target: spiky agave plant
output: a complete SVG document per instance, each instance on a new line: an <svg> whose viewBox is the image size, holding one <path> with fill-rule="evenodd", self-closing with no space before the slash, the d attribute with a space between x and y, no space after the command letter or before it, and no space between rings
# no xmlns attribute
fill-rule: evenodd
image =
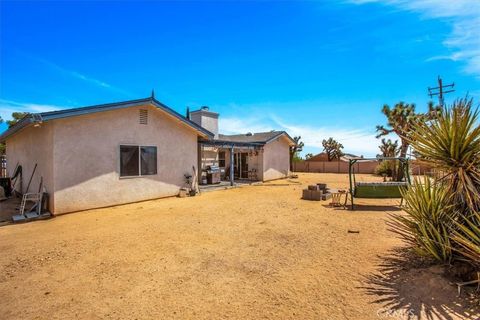
<svg viewBox="0 0 480 320"><path fill-rule="evenodd" d="M471 262L480 268L480 212L475 212L470 217L466 217L461 221L463 223L455 222L457 228L453 233L452 237L452 241L456 244L456 251L466 260Z"/></svg>
<svg viewBox="0 0 480 320"><path fill-rule="evenodd" d="M465 98L455 101L452 107L442 109L431 122L417 122L414 129L408 137L409 141L419 156L420 160L442 172L442 177L433 184L428 180L420 187L417 182L405 194L407 217L396 219L402 228L398 229L404 233L404 237L416 246L419 253L425 255L429 255L438 260L446 262L453 258L467 261L480 267L480 158L480 127L478 123L479 110L472 107L474 101Z"/></svg>
<svg viewBox="0 0 480 320"><path fill-rule="evenodd" d="M457 206L457 210L463 213L480 211L480 127L478 123L478 109L472 108L473 100L465 98L455 101L451 108L444 108L432 122L418 122L408 139L411 145L420 156L420 160L436 168L444 173L443 182L453 195L453 200Z"/></svg>
<svg viewBox="0 0 480 320"><path fill-rule="evenodd" d="M448 190L441 184L437 184L426 177L422 180L415 178L412 185L408 190L403 191L403 196L406 204L404 208L406 215L394 215L391 225L393 231L400 235L419 255L432 258L443 263L449 263L452 257L452 247L450 241L450 229L454 223L451 217L455 215L454 207L451 204L451 195Z"/></svg>

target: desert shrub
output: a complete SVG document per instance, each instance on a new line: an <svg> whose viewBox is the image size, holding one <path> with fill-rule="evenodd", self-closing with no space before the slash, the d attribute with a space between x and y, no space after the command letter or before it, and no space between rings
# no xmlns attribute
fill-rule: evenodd
<svg viewBox="0 0 480 320"><path fill-rule="evenodd" d="M443 262L462 260L480 268L480 127L478 123L478 109L472 108L473 100L461 99L455 102L451 108L444 108L432 122L419 122L415 124L415 129L409 137L409 141L416 152L420 161L443 173L432 182L427 177L421 185L418 180L404 193L406 217L396 216L395 223L399 233L412 245L419 254L429 256Z"/></svg>
<svg viewBox="0 0 480 320"><path fill-rule="evenodd" d="M472 100L462 99L455 102L452 108L445 108L432 123L419 122L411 136L411 145L419 156L420 161L435 168L443 173L443 182L453 195L459 211L469 210L475 212L480 211L480 128L478 124L478 110L472 110Z"/></svg>
<svg viewBox="0 0 480 320"><path fill-rule="evenodd" d="M434 185L429 178L424 178L423 180L415 179L411 187L403 193L404 199L406 204L404 210L408 215L394 215L394 230L401 235L403 239L407 241L419 255L432 258L440 262L445 263L450 261L452 257L451 243L450 238L450 231L454 221L455 212L450 202L451 196L446 188L442 184Z"/></svg>
<svg viewBox="0 0 480 320"><path fill-rule="evenodd" d="M452 240L456 245L456 250L459 255L463 257L463 260L470 261L478 267L480 267L480 213L477 212L469 217L463 217L462 221L463 223L456 222L457 227L452 236Z"/></svg>
<svg viewBox="0 0 480 320"><path fill-rule="evenodd" d="M390 161L381 161L376 167L374 173L377 175L381 176L385 176L392 177L392 173L393 173L392 167Z"/></svg>

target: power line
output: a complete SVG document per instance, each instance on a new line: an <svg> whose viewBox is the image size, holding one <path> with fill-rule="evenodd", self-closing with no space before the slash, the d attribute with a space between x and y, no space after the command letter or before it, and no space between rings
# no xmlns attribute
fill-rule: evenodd
<svg viewBox="0 0 480 320"><path fill-rule="evenodd" d="M444 106L444 94L450 93L455 91L455 89L453 89L455 84L452 82L451 84L445 85L444 86L440 76L438 76L438 86L436 87L428 87L428 90L430 98L433 98L433 96L438 96L440 106Z"/></svg>

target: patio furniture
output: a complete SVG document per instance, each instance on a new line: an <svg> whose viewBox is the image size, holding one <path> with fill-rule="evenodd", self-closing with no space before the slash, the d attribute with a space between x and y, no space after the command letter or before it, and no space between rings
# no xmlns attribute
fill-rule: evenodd
<svg viewBox="0 0 480 320"><path fill-rule="evenodd" d="M409 163L407 158L399 157L378 157L376 158L351 158L349 161L349 174L350 186L351 208L354 211L354 198L374 198L383 199L398 198L402 199L403 204L402 190L408 188L411 182L409 172ZM398 161L400 164L400 169L403 170L405 181L393 182L356 182L355 175L355 163L365 161L373 161L371 160L382 161Z"/></svg>
<svg viewBox="0 0 480 320"><path fill-rule="evenodd" d="M346 208L346 201L348 197L348 194L346 190L331 190L332 197L331 199L330 206L335 207L341 207ZM345 200L342 204L342 196L345 195Z"/></svg>

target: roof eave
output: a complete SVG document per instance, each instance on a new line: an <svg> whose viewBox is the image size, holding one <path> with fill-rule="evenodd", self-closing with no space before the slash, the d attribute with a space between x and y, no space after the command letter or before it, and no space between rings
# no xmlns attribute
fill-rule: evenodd
<svg viewBox="0 0 480 320"><path fill-rule="evenodd" d="M19 121L13 126L9 128L4 132L0 135L0 143L2 143L6 141L9 137L20 131L35 122L30 114Z"/></svg>
<svg viewBox="0 0 480 320"><path fill-rule="evenodd" d="M203 136L208 138L209 139L213 139L215 134L206 129L200 126L194 122L179 114L179 113L165 105L159 101L154 98L152 99L151 100L152 104L175 117L186 124L192 127L203 134Z"/></svg>
<svg viewBox="0 0 480 320"><path fill-rule="evenodd" d="M0 142L4 141L12 135L36 121L32 120L36 117L41 118L43 122L64 118L89 114L126 108L146 104L150 104L158 108L176 118L185 124L196 130L201 136L213 140L214 134L198 125L192 121L184 117L169 107L155 99L156 98L148 98L109 104L104 104L96 106L79 108L68 110L63 110L47 112L43 113L31 114L23 119L3 133L0 137Z"/></svg>
<svg viewBox="0 0 480 320"><path fill-rule="evenodd" d="M201 144L213 146L219 146L236 147L234 146L241 147L262 147L266 144L265 143L259 142L244 142L227 140L223 140L215 139L216 140L199 141Z"/></svg>
<svg viewBox="0 0 480 320"><path fill-rule="evenodd" d="M279 137L283 135L289 140L290 140L290 144L288 145L295 145L295 140L285 131L279 131L279 133L268 140L267 139L266 143L269 143L273 141Z"/></svg>

